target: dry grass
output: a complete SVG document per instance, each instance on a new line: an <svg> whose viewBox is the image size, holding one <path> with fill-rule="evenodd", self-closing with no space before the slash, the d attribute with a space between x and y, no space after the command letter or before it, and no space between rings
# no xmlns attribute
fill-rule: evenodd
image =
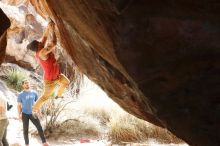
<svg viewBox="0 0 220 146"><path fill-rule="evenodd" d="M83 109L85 111L83 112L91 116L95 119L97 119L101 122L100 123L105 125L109 122L110 118L110 115L108 111L104 108L98 107L92 107L94 108L90 107L87 107Z"/></svg>
<svg viewBox="0 0 220 146"><path fill-rule="evenodd" d="M77 103L80 104L81 110L85 112L87 115L91 116L95 119L101 120L100 121L100 123L105 124L108 130L107 134L109 138L112 142L118 143L123 142L143 142L150 138L157 139L157 141L161 142L162 143L182 143L183 141L175 137L172 133L165 129L155 126L154 125L142 120L135 117L134 116L127 113L111 100L107 99L106 100L102 98L102 99L90 97L82 99L81 100L81 101Z"/></svg>
<svg viewBox="0 0 220 146"><path fill-rule="evenodd" d="M162 143L183 143L183 141L175 136L170 132L168 130L164 129L137 118L125 112L126 111L119 110L118 112L114 112L113 116L111 116L111 118L108 124L109 128L109 136L113 142L117 142L117 143L122 141L127 142L140 142L147 141L149 138L158 139L156 140Z"/></svg>
<svg viewBox="0 0 220 146"><path fill-rule="evenodd" d="M178 138L169 131L167 129L161 128L153 125L149 128L151 128L151 130L149 134L149 138L153 138L162 143L174 143L178 144L181 143L185 143L184 141Z"/></svg>
<svg viewBox="0 0 220 146"><path fill-rule="evenodd" d="M120 116L118 115L111 118L109 124L108 122L109 130L109 136L113 142L118 142L125 141L123 142L139 141L145 138L147 134L147 133L141 131L138 126L134 118L129 116L126 116L129 114Z"/></svg>
<svg viewBox="0 0 220 146"><path fill-rule="evenodd" d="M66 129L66 133L71 135L78 136L84 135L93 136L98 136L99 132L99 126L96 125L99 125L98 121L93 121L95 120L90 117L91 118L90 121L88 116L86 120L85 118L83 119L81 118L80 120L76 119L66 120L68 121L63 122L60 126L61 129Z"/></svg>
<svg viewBox="0 0 220 146"><path fill-rule="evenodd" d="M46 137L52 137L55 139L59 139L65 137L73 137L77 139L78 138L86 137L89 138L98 138L99 136L100 131L99 130L99 122L94 120L94 119L90 117L82 117L84 118L79 118L69 119L63 122L55 127L51 130L49 131L47 130L45 134L48 136Z"/></svg>

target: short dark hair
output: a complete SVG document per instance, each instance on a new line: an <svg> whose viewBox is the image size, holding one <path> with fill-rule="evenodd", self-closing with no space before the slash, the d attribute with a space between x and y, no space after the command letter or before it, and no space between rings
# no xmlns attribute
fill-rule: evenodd
<svg viewBox="0 0 220 146"><path fill-rule="evenodd" d="M35 52L38 50L38 46L40 42L36 40L33 40L32 42L27 45L27 49Z"/></svg>
<svg viewBox="0 0 220 146"><path fill-rule="evenodd" d="M22 85L27 81L28 81L28 79L24 79L21 81Z"/></svg>

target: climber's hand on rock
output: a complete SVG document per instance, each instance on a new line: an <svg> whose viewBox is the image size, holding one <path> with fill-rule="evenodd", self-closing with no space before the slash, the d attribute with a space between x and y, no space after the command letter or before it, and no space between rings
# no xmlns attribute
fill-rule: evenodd
<svg viewBox="0 0 220 146"><path fill-rule="evenodd" d="M50 28L54 29L55 25L55 23L51 20L48 25L49 25Z"/></svg>
<svg viewBox="0 0 220 146"><path fill-rule="evenodd" d="M46 18L46 22L47 21L49 26L54 26L55 24L49 16Z"/></svg>
<svg viewBox="0 0 220 146"><path fill-rule="evenodd" d="M51 21L52 21L50 17L48 16L46 16L46 20L49 24L50 22Z"/></svg>

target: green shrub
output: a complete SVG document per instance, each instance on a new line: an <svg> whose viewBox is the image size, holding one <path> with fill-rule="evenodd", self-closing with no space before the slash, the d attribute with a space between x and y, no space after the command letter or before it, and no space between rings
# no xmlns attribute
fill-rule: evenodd
<svg viewBox="0 0 220 146"><path fill-rule="evenodd" d="M14 90L21 91L22 89L22 82L21 84L22 80L25 80L23 79L27 78L27 74L24 73L19 70L13 69L9 69L11 70L8 70L6 74L4 75L6 75L5 79L7 84L9 88L16 89Z"/></svg>

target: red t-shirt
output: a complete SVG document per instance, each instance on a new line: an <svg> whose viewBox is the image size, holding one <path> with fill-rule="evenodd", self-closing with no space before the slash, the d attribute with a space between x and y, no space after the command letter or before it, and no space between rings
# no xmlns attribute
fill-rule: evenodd
<svg viewBox="0 0 220 146"><path fill-rule="evenodd" d="M40 59L39 54L40 50L38 50L36 54L36 58L38 59L40 64L43 69L44 73L44 80L48 80L51 81L57 79L60 73L60 68L57 62L53 53L52 52L48 54L48 56L47 60L44 60Z"/></svg>

